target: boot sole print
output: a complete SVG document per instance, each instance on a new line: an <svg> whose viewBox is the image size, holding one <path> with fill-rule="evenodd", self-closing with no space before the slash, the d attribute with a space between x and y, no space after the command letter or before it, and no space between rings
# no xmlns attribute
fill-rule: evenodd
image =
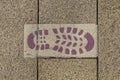
<svg viewBox="0 0 120 80"><path fill-rule="evenodd" d="M83 55L88 53L90 54L88 55L93 54L89 52L92 52L95 46L96 40L95 42L95 37L88 31L87 31L83 28L75 27L71 26L73 27L65 26L67 27L62 26L64 27L51 27L48 29L47 27L43 28L40 28L40 29L36 31L30 32L27 38L27 46L32 50L40 51L39 52L40 55L48 55L50 57L52 53L53 55L52 54L53 58L55 53L55 57L57 55L61 56L60 55L64 56L65 54L65 56L69 55L69 57L73 55L74 56Z"/></svg>

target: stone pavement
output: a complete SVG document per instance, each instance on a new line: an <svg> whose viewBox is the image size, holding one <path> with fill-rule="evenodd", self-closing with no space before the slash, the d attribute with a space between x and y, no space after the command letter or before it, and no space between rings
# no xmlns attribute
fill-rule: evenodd
<svg viewBox="0 0 120 80"><path fill-rule="evenodd" d="M36 24L38 16L37 12L38 6L38 1L36 0L0 0L0 54L0 80L37 80L36 69L36 63L37 63L35 58L24 58L24 42L24 24ZM99 80L119 80L120 78L120 35L119 30L120 32L120 19L119 21L120 13L120 1L118 0L98 0L98 21L99 53ZM96 0L39 0L39 24L92 24L96 24ZM38 73L39 71L38 76L39 80L97 80L97 63L96 59L39 59L38 68L39 68Z"/></svg>

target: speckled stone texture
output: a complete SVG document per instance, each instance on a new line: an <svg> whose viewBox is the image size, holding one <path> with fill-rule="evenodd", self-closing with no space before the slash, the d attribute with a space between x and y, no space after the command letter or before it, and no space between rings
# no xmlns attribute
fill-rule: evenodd
<svg viewBox="0 0 120 80"><path fill-rule="evenodd" d="M100 51L99 56L99 66L100 64L99 69L99 79L102 80L120 80L120 0L99 0L99 53Z"/></svg>
<svg viewBox="0 0 120 80"><path fill-rule="evenodd" d="M32 59L24 58L23 49L24 31L24 24L27 23L36 23L37 5L37 1L35 0L0 0L0 80L35 80L36 78L36 59Z"/></svg>
<svg viewBox="0 0 120 80"><path fill-rule="evenodd" d="M40 65L39 72L40 70L39 74L40 74L39 80L96 80L96 61L91 59L90 60L84 59L59 59L61 60L57 59L40 59L39 67Z"/></svg>
<svg viewBox="0 0 120 80"><path fill-rule="evenodd" d="M96 24L96 0L51 0L39 0L40 4L39 5L40 10L39 15L40 16L39 18L40 24L69 24L67 23L74 24L80 24L84 23L86 24L91 23ZM96 80L96 61L95 59L91 60L93 59L64 59L39 59L39 80Z"/></svg>
<svg viewBox="0 0 120 80"><path fill-rule="evenodd" d="M93 23L93 25L96 21L96 0L51 0L53 1L49 0L39 0L40 4L39 3L40 7L39 6L40 10L40 14L39 12L40 17L39 20L41 24L48 24L52 23L53 24L65 24L63 23L67 24L68 23L73 24L77 23L78 24L82 24L82 23L84 24Z"/></svg>

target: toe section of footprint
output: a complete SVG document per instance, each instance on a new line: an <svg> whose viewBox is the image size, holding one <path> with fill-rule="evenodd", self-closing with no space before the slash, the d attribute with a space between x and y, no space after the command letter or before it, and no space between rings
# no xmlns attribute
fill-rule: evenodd
<svg viewBox="0 0 120 80"><path fill-rule="evenodd" d="M61 27L62 28L57 29L59 28L54 28L53 31L56 35L56 41L55 42L56 44L53 49L55 51L59 51L57 52L63 53L64 52L66 54L70 54L74 55L79 54L83 54L84 53L84 49L87 51L93 50L92 49L94 45L94 40L91 34L90 36L90 33L84 34L83 35L84 31L84 30L76 28L68 27L67 28ZM84 37L87 41L87 43L83 48L84 41L83 37L82 37L80 36L84 36Z"/></svg>
<svg viewBox="0 0 120 80"><path fill-rule="evenodd" d="M61 53L69 54L76 55L77 53L76 49L62 48L64 47L55 45L53 48L53 50L58 52ZM81 51L81 53L82 53L82 52Z"/></svg>

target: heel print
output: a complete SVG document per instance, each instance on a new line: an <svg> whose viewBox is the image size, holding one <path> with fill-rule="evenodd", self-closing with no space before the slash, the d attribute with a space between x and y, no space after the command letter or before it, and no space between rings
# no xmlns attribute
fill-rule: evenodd
<svg viewBox="0 0 120 80"><path fill-rule="evenodd" d="M36 50L40 50L49 49L49 45L50 46L47 42L46 39L46 35L48 35L48 30L40 30L36 31L34 33L30 33L28 36L27 43L29 47L29 48L34 49L35 47ZM35 40L36 38L37 40ZM37 38L38 36L38 39Z"/></svg>
<svg viewBox="0 0 120 80"><path fill-rule="evenodd" d="M29 48L33 49L35 46L34 41L34 37L36 37L32 34L34 33L30 33L27 40L27 45L28 43Z"/></svg>

